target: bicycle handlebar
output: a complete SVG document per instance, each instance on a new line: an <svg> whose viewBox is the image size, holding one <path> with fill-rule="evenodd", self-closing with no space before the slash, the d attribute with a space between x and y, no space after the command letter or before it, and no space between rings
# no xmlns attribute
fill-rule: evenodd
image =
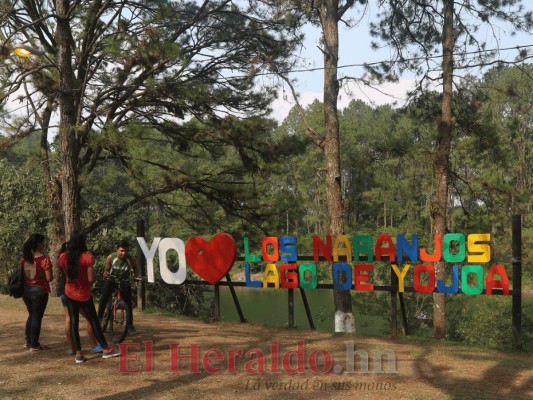
<svg viewBox="0 0 533 400"><path fill-rule="evenodd" d="M146 281L146 278L144 277L134 277L126 280L128 281L132 281L139 282ZM116 281L119 281L119 277L110 273L108 274L108 278L114 278L118 280Z"/></svg>

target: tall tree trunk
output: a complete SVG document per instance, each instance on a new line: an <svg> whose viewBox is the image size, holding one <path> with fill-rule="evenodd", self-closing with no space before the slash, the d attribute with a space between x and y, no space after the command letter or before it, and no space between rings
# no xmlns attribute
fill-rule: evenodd
<svg viewBox="0 0 533 400"><path fill-rule="evenodd" d="M47 192L48 202L50 204L52 213L51 232L51 245L50 256L52 260L54 268L54 276L58 277L57 258L62 241L64 237L64 228L61 204L61 189L58 181L52 176L48 148L48 129L50 122L53 106L50 100L48 106L43 115L41 129L42 129L40 146L41 150L41 164ZM57 295L59 291L58 283L58 279L54 279L50 285L52 295Z"/></svg>
<svg viewBox="0 0 533 400"><path fill-rule="evenodd" d="M56 1L57 20L58 59L59 77L59 103L60 115L58 140L59 144L59 156L61 164L60 179L62 199L62 212L64 220L64 232L67 238L80 228L78 172L78 160L79 150L76 126L77 106L74 83L74 76L72 64L72 53L69 22L70 0L60 0Z"/></svg>
<svg viewBox="0 0 533 400"><path fill-rule="evenodd" d="M453 128L452 101L453 79L453 51L454 47L453 18L454 0L444 0L444 21L442 47L443 51L443 60L442 64L443 70L443 91L441 107L441 118L438 125L438 129L435 154L433 164L436 188L431 207L434 233L443 235L446 233L450 159L451 144ZM434 294L434 306L433 315L434 337L440 339L445 337L446 329L445 325L446 321L445 298L444 294ZM438 262L435 266L435 280L444 279L444 262Z"/></svg>
<svg viewBox="0 0 533 400"><path fill-rule="evenodd" d="M53 200L53 209L52 258L56 258L62 243L76 231L80 230L80 210L79 205L80 201L78 179L78 165L79 147L76 128L77 112L77 100L72 62L71 38L68 13L70 9L70 0L56 0L57 22L57 35L58 57L57 62L59 73L59 96L58 100L59 108L58 153L60 163L60 168L57 181L54 183L50 182L49 195ZM52 287L57 295L57 284Z"/></svg>
<svg viewBox="0 0 533 400"><path fill-rule="evenodd" d="M337 108L337 101L339 89L339 84L337 74L339 41L338 36L338 24L340 17L338 13L339 0L325 0L322 4L320 11L323 32L324 50L324 107L325 137L323 148L326 164L326 187L327 205L329 224L328 229L333 238L344 233L343 222L343 204L341 188L339 128ZM335 321L335 332L355 332L355 324L352 312L351 297L350 291L334 291Z"/></svg>

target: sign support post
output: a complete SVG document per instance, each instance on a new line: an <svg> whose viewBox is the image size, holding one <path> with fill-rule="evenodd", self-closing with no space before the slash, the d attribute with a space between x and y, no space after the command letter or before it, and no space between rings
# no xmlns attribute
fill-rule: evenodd
<svg viewBox="0 0 533 400"><path fill-rule="evenodd" d="M521 215L513 215L512 220L512 253L513 275L512 280L513 284L512 305L512 343L513 349L518 350L522 349L521 318L522 307L521 302L521 290L522 256Z"/></svg>

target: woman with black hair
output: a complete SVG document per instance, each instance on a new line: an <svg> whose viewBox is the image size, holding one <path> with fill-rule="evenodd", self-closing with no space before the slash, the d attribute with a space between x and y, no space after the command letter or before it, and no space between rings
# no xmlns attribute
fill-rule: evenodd
<svg viewBox="0 0 533 400"><path fill-rule="evenodd" d="M29 313L25 328L25 340L24 347L32 351L39 351L48 348L40 344L39 340L41 329L42 321L47 304L50 290L49 283L53 278L52 264L50 258L44 254L45 242L45 237L40 234L32 234L23 245L23 257L19 262L19 266L24 268L25 283L24 290L23 299Z"/></svg>
<svg viewBox="0 0 533 400"><path fill-rule="evenodd" d="M81 343L79 333L79 318L80 310L82 310L91 326L96 338L104 350L101 358L109 358L119 356L120 352L116 349L109 346L104 336L98 320L92 296L92 285L94 281L94 261L93 257L87 250L84 235L74 234L69 241L67 247L66 251L61 254L59 258L59 267L65 271L66 275L65 293L67 306L70 318L70 324L71 336L76 354L75 363L82 363L88 360L81 350Z"/></svg>
<svg viewBox="0 0 533 400"><path fill-rule="evenodd" d="M67 302L65 293L66 273L61 269L58 279L58 285L61 303L64 309L65 321L64 329L68 344L67 355L74 356L76 353L74 349L74 344L71 336L70 325L70 317L67 306ZM93 332L91 326L84 313L83 309L80 308L80 313L86 320L87 331L92 348L90 351L93 354L102 352L103 348L98 344ZM67 250L68 242L64 242L61 247L59 254L60 255Z"/></svg>

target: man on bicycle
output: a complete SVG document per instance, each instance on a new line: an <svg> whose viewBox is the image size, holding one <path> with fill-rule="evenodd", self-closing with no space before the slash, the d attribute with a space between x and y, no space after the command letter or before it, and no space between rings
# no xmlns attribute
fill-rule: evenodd
<svg viewBox="0 0 533 400"><path fill-rule="evenodd" d="M116 245L116 253L107 256L105 269L103 275L105 280L98 309L98 319L102 319L106 306L112 294L117 287L119 283L124 300L132 312L130 314L131 316L129 332L130 335L136 335L136 330L133 324L132 293L131 281L132 272L137 279L142 279L140 275L134 258L129 255L129 242L126 240L121 240Z"/></svg>

